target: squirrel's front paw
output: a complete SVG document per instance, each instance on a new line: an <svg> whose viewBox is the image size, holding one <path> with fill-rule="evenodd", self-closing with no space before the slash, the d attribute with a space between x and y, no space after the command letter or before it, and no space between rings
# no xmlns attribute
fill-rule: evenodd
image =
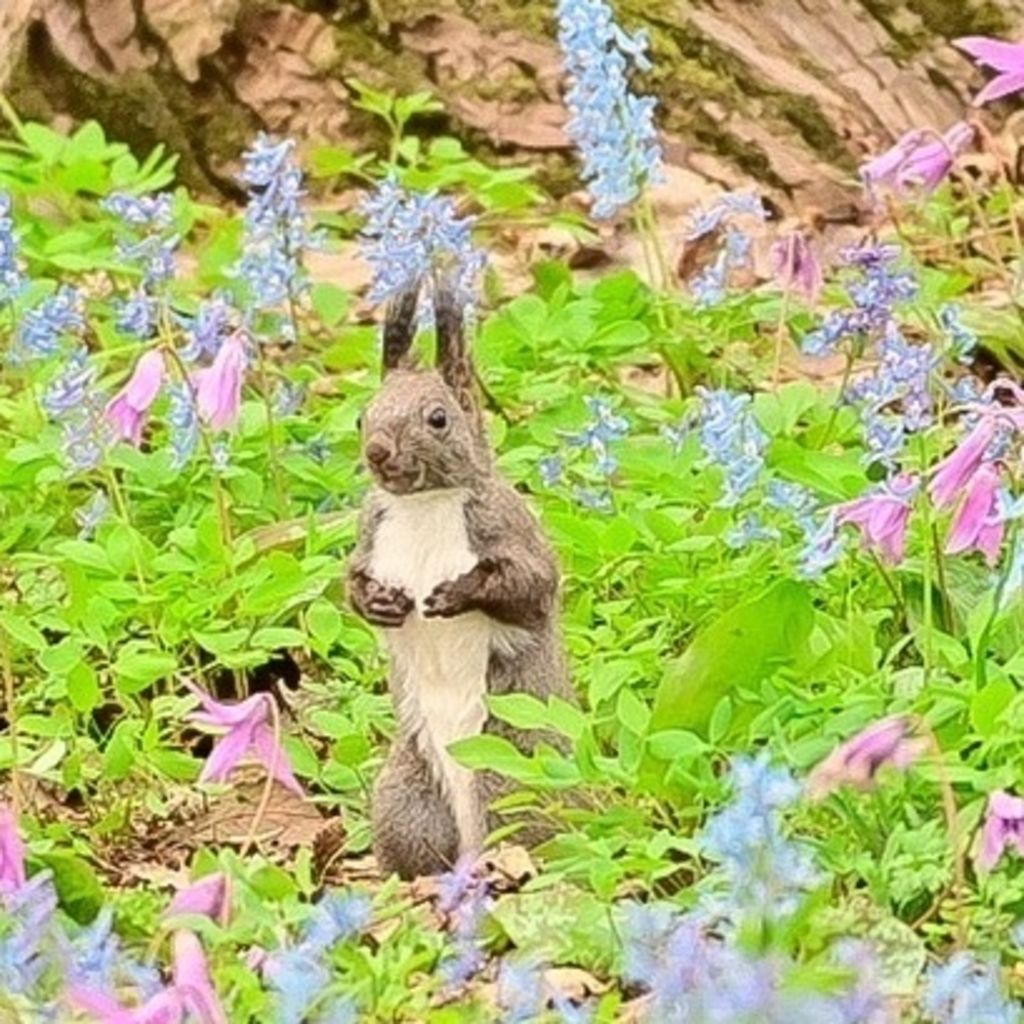
<svg viewBox="0 0 1024 1024"><path fill-rule="evenodd" d="M359 605L366 619L374 624L388 628L396 628L401 626L414 607L415 603L412 597L400 587L383 584L373 579L366 579L361 589Z"/></svg>
<svg viewBox="0 0 1024 1024"><path fill-rule="evenodd" d="M470 589L467 574L455 580L444 581L438 584L426 598L423 603L423 614L425 618L450 618L470 610Z"/></svg>

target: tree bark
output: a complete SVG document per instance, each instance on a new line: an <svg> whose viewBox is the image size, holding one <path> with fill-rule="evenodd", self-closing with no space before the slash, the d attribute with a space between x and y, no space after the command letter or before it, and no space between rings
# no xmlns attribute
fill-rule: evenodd
<svg viewBox="0 0 1024 1024"><path fill-rule="evenodd" d="M145 150L161 141L181 156L181 176L194 187L236 194L232 178L240 150L258 129L362 147L373 140L373 123L351 105L353 78L400 93L429 88L446 104L447 130L492 157L541 165L555 191L575 187L571 151L564 135L560 63L549 0L434 0L429 13L415 0L9 0L0 9L0 85L22 116L61 123L96 118L115 136ZM839 218L853 213L857 164L914 126L941 131L963 115L982 78L950 44L950 38L974 32L1016 38L1024 13L1024 0L717 0L692 4L679 0L620 0L616 5L624 24L650 28L655 69L640 86L658 95L671 177L682 189L691 181L731 187L754 183L783 209L797 207Z"/></svg>

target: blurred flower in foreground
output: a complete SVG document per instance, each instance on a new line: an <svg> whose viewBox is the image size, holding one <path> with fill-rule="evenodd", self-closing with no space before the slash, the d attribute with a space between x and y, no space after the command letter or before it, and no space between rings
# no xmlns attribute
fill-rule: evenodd
<svg viewBox="0 0 1024 1024"><path fill-rule="evenodd" d="M1024 799L1012 795L1004 791L996 791L989 795L976 862L982 870L991 871L999 861L1007 848L1013 847L1020 855L1024 855Z"/></svg>
<svg viewBox="0 0 1024 1024"><path fill-rule="evenodd" d="M7 806L0 804L0 894L12 892L25 885L26 877L24 863L25 849L18 830L18 825L13 813Z"/></svg>
<svg viewBox="0 0 1024 1024"><path fill-rule="evenodd" d="M921 1001L927 1019L938 1024L1017 1024L1020 1020L1020 1008L1005 996L1002 990L998 963L979 960L967 950L953 953L947 963L935 966L929 971Z"/></svg>
<svg viewBox="0 0 1024 1024"><path fill-rule="evenodd" d="M616 23L612 8L603 0L557 0L558 37L569 82L565 100L570 117L565 130L580 151L583 164L581 175L592 198L592 216L601 219L610 217L638 197L643 187L658 177L663 155L654 122L655 98L635 94L630 87L631 72L651 70L647 56L648 40L645 31L629 34Z"/></svg>
<svg viewBox="0 0 1024 1024"><path fill-rule="evenodd" d="M232 889L230 877L223 872L214 872L179 890L175 895L165 912L165 917L184 914L196 914L206 916L225 927L231 914L231 901Z"/></svg>
<svg viewBox="0 0 1024 1024"><path fill-rule="evenodd" d="M919 478L905 474L901 474L884 484L874 492L836 507L836 522L840 525L848 523L856 525L860 529L865 547L876 550L883 560L894 566L903 560L907 528L911 509L911 500L919 487Z"/></svg>
<svg viewBox="0 0 1024 1024"><path fill-rule="evenodd" d="M974 98L973 103L978 106L1024 89L1024 45L1011 43L987 37L972 36L954 40L952 44L967 53L980 65L988 67L999 72Z"/></svg>
<svg viewBox="0 0 1024 1024"><path fill-rule="evenodd" d="M201 703L203 709L188 714L188 721L226 732L217 740L199 776L201 782L225 782L233 770L249 752L253 752L272 777L288 789L300 796L304 793L293 772L287 756L275 735L271 724L273 713L273 697L267 693L259 693L241 702L229 705L218 702L189 681L185 685Z"/></svg>
<svg viewBox="0 0 1024 1024"><path fill-rule="evenodd" d="M824 283L823 271L815 251L807 235L800 231L793 231L784 235L774 242L771 249L771 256L773 272L778 283L784 291L800 293L807 301L813 304L818 298Z"/></svg>
<svg viewBox="0 0 1024 1024"><path fill-rule="evenodd" d="M446 196L408 191L392 178L382 180L376 190L363 199L359 210L367 220L359 236L361 254L373 269L373 279L368 295L371 302L380 303L405 292L420 280L429 286L436 272L443 272L454 285L457 300L470 312L478 300L479 280L486 263L486 254L473 243L472 233L475 217L458 217L454 201ZM429 311L429 294L421 294L421 300Z"/></svg>
<svg viewBox="0 0 1024 1024"><path fill-rule="evenodd" d="M917 187L927 193L933 192L950 173L957 157L974 142L975 128L964 122L957 122L942 135L922 130L914 130L904 134L891 149L861 166L860 174L869 191L882 184L900 192L907 192Z"/></svg>
<svg viewBox="0 0 1024 1024"><path fill-rule="evenodd" d="M887 766L902 771L921 757L929 749L926 738L913 736L914 723L908 716L895 716L873 724L839 746L810 773L806 786L808 795L813 799L821 799L844 785L850 785L859 789L869 789L874 785L878 771Z"/></svg>
<svg viewBox="0 0 1024 1024"><path fill-rule="evenodd" d="M164 356L158 349L151 349L140 357L129 380L113 399L106 406L105 417L115 428L117 437L128 441L137 447L141 444L143 429L149 408L158 396L163 382L164 370Z"/></svg>

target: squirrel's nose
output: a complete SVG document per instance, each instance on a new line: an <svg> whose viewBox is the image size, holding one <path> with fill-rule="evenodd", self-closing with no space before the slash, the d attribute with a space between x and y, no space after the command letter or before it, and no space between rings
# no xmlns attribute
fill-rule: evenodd
<svg viewBox="0 0 1024 1024"><path fill-rule="evenodd" d="M375 467L379 467L388 461L392 457L393 452L390 446L384 441L376 439L367 443L364 450L365 456L368 462Z"/></svg>

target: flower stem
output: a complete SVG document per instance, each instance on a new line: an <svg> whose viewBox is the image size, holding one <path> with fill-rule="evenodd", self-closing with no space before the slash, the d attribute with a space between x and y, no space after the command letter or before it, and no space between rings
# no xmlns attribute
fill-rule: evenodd
<svg viewBox="0 0 1024 1024"><path fill-rule="evenodd" d="M923 683L927 686L933 663L933 555L932 546L929 542L933 533L932 510L930 500L926 489L922 489L923 496L919 503L926 540L922 562L923 608L923 625L924 639L922 651L923 659ZM928 452L926 435L922 432L917 436L922 476L926 473L928 468Z"/></svg>
<svg viewBox="0 0 1024 1024"><path fill-rule="evenodd" d="M18 816L21 797L19 762L18 720L15 700L15 683L8 635L4 629L0 627L0 670L3 676L4 698L7 724L11 745L11 764L10 769L12 810L16 820Z"/></svg>
<svg viewBox="0 0 1024 1024"><path fill-rule="evenodd" d="M272 693L265 693L270 708L274 741L270 762L266 767L267 777L258 803L245 838L239 851L239 857L245 857L256 843L256 835L268 808L273 789L281 748L281 725L278 704Z"/></svg>
<svg viewBox="0 0 1024 1024"><path fill-rule="evenodd" d="M846 350L846 360L836 400L832 408L829 419L826 425L824 434L820 444L822 449L831 439L832 433L851 377L855 356L852 346Z"/></svg>
<svg viewBox="0 0 1024 1024"><path fill-rule="evenodd" d="M262 345L257 342L255 347L257 351L257 365L260 382L260 387L267 420L268 438L268 455L278 517L285 517L287 510L286 497L281 469L277 428L277 421L275 417L268 373Z"/></svg>

